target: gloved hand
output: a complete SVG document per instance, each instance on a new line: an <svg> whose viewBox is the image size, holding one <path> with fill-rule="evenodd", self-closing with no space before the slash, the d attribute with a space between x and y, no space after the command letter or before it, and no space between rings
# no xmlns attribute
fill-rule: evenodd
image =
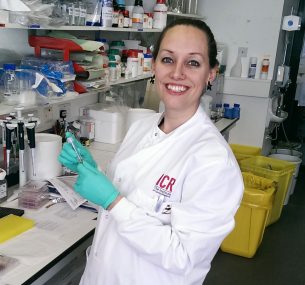
<svg viewBox="0 0 305 285"><path fill-rule="evenodd" d="M63 146L62 150L58 158L59 162L71 170L75 172L77 172L77 166L79 163L77 155L73 149L71 144L66 142ZM72 138L74 143L74 144L79 152L79 153L83 159L85 161L89 164L95 168L97 168L97 165L89 151L74 137L74 135L69 132L66 132L66 138Z"/></svg>
<svg viewBox="0 0 305 285"><path fill-rule="evenodd" d="M120 193L116 189L110 180L101 172L91 165L84 161L83 163L79 163L77 167L77 171L79 174L78 178L74 186L75 191L79 193L83 197L91 202L101 206L106 210L110 204L115 200Z"/></svg>

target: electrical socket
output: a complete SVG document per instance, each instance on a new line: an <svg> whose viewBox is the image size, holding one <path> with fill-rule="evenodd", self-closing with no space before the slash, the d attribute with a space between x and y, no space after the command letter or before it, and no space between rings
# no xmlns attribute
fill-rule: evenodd
<svg viewBox="0 0 305 285"><path fill-rule="evenodd" d="M248 48L246 47L239 47L238 50L238 56L241 57L247 57Z"/></svg>

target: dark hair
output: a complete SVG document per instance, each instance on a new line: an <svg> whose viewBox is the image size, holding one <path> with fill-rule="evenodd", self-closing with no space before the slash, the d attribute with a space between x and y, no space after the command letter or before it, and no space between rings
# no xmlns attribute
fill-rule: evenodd
<svg viewBox="0 0 305 285"><path fill-rule="evenodd" d="M212 32L208 25L204 22L200 20L196 19L185 18L181 18L181 19L176 20L167 25L161 33L157 41L153 51L153 57L155 61L158 55L161 43L164 38L166 34L170 29L179 25L191 26L197 28L203 32L207 37L208 44L208 48L209 64L212 69L216 66L217 66L218 62L216 58L217 54L217 46Z"/></svg>

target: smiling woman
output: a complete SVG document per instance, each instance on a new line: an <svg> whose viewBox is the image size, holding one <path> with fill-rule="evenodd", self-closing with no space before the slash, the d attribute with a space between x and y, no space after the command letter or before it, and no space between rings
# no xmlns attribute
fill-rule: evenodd
<svg viewBox="0 0 305 285"><path fill-rule="evenodd" d="M83 156L83 163L79 163L70 145L64 147L60 158L63 164L76 166L79 175L75 188L78 193L87 199L101 206L97 227L84 274L81 281L81 285L113 284L118 285L165 285L172 284L195 285L201 284L210 268L212 260L224 238L234 228L234 217L243 193L243 184L239 167L229 146L199 104L200 98L209 80L213 80L216 70L216 46L214 37L204 21L185 19L173 23L162 32L155 51L154 69L158 93L165 106L165 113L156 113L135 122L131 125L118 152L107 169L107 176L100 172L88 157Z"/></svg>
<svg viewBox="0 0 305 285"><path fill-rule="evenodd" d="M167 134L188 120L197 110L200 103L200 99L209 81L213 81L216 75L217 62L216 58L217 52L215 40L208 26L202 21L186 19L182 19L168 26L161 35L154 52L154 59L153 68L155 75L157 91L165 106L165 111L163 123L161 127Z"/></svg>

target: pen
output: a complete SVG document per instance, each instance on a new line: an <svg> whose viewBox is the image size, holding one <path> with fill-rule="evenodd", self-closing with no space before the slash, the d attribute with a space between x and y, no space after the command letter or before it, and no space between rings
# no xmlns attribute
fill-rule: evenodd
<svg viewBox="0 0 305 285"><path fill-rule="evenodd" d="M81 163L83 163L83 160L74 143L72 138L70 136L68 139L67 137L67 142L70 143L73 149L77 155L78 161Z"/></svg>

